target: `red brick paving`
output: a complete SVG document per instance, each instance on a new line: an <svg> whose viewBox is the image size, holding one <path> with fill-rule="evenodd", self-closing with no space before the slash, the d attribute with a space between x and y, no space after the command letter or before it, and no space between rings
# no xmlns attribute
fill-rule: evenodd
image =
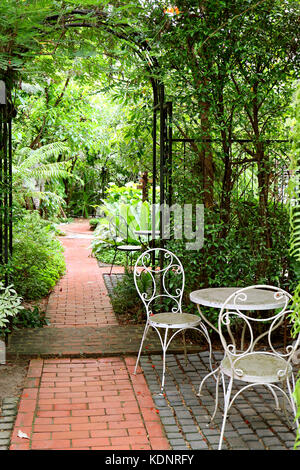
<svg viewBox="0 0 300 470"><path fill-rule="evenodd" d="M70 358L32 359L19 405L18 413L11 438L10 450L72 450L161 450L170 448L162 427L159 417L143 374L132 375L136 358L132 357ZM50 328L69 327L102 327L107 330L118 323L113 312L101 272L107 272L109 268L99 268L96 259L91 257L89 225L86 221L60 227L67 233L67 237L61 237L65 252L67 271L50 296L47 309L47 316L51 323ZM18 437L19 430L28 435L29 439ZM123 268L113 268L119 270Z"/></svg>
<svg viewBox="0 0 300 470"><path fill-rule="evenodd" d="M89 223L85 220L60 226L60 228L66 235L59 238L64 247L64 253L67 268L66 273L58 283L50 296L46 311L46 315L51 327L74 327L91 326L100 327L108 325L116 325L117 323L104 282L102 274L110 271L108 267L99 268L97 261L91 254L91 247L92 233L89 229ZM122 267L115 267L114 272L122 271Z"/></svg>
<svg viewBox="0 0 300 470"><path fill-rule="evenodd" d="M114 357L112 358L86 359L33 359L30 364L26 386L23 391L11 440L10 450L51 449L122 450L155 450L170 449L161 424L159 417L143 374L132 375L135 359L130 357L122 358ZM27 434L29 439L17 437L19 430Z"/></svg>

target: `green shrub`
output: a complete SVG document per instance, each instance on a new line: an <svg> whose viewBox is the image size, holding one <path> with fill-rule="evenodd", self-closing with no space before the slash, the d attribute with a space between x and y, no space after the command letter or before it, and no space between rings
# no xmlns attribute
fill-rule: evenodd
<svg viewBox="0 0 300 470"><path fill-rule="evenodd" d="M21 305L22 299L16 292L13 288L12 285L5 287L1 281L0 284L0 328L1 330L6 327L9 322L9 317L14 317L20 314L24 307Z"/></svg>
<svg viewBox="0 0 300 470"><path fill-rule="evenodd" d="M96 258L102 263L107 264L112 264L113 260L114 260L114 265L119 265L123 266L126 265L126 253L120 250L117 251L116 256L115 255L115 249L110 247L103 247L103 248L99 250L96 254ZM135 258L141 253L137 252L139 253L133 253L133 260L137 259Z"/></svg>
<svg viewBox="0 0 300 470"><path fill-rule="evenodd" d="M90 229L92 229L92 230L96 228L100 221L100 220L96 218L93 218L89 220Z"/></svg>
<svg viewBox="0 0 300 470"><path fill-rule="evenodd" d="M59 241L55 238L53 228L50 224L45 223L36 212L27 214L15 224L13 236L13 254L9 266L9 273L17 293L27 300L38 299L48 294L65 270L65 262L63 254L63 249Z"/></svg>
<svg viewBox="0 0 300 470"><path fill-rule="evenodd" d="M112 204L116 202L121 203L130 204L136 202L142 201L142 193L137 184L132 182L130 182L122 186L118 186L114 183L109 183L108 187L106 190L105 201L110 204Z"/></svg>
<svg viewBox="0 0 300 470"><path fill-rule="evenodd" d="M0 336L3 337L13 332L13 330L17 330L25 328L37 328L42 327L49 324L45 317L45 312L40 312L38 305L31 308L23 308L19 311L17 315L13 316L10 323L5 325L0 332Z"/></svg>
<svg viewBox="0 0 300 470"><path fill-rule="evenodd" d="M97 253L103 249L103 247L108 246L112 244L112 235L108 221L112 218L116 226L122 225L122 231L126 236L126 230L119 218L120 215L125 221L128 226L128 240L130 244L140 244L140 237L134 232L138 230L147 230L151 228L152 222L152 209L151 198L147 201L142 202L142 196L141 191L135 183L130 182L121 188L111 182L106 192L106 197L99 209L105 214L105 217L100 218L99 222L95 230L92 242L92 249L94 254L98 257ZM157 204L156 219L155 225L157 230L159 227L159 208ZM123 237L121 233L117 233L121 245Z"/></svg>
<svg viewBox="0 0 300 470"><path fill-rule="evenodd" d="M24 308L17 316L13 318L12 323L12 329L18 330L24 328L37 328L42 327L49 324L45 317L45 312L41 312L38 306L34 306L33 308Z"/></svg>
<svg viewBox="0 0 300 470"><path fill-rule="evenodd" d="M146 320L146 313L144 305L135 287L133 273L127 269L122 278L113 289L111 301L115 314L121 316L126 317L126 321L133 323L144 323ZM149 287L152 287L151 280L147 275L141 276L138 280L140 287L143 292L146 292Z"/></svg>
<svg viewBox="0 0 300 470"><path fill-rule="evenodd" d="M279 286L291 292L295 289L296 277L294 260L289 256L289 219L286 207L270 205L268 222L271 228L272 247L267 250L264 244L264 229L258 224L258 207L256 202L237 202L234 206L231 221L227 228L227 233L225 237L220 237L224 227L220 215L217 211L205 211L204 245L199 251L187 251L185 247L186 240L170 240L167 244L167 248L177 254L183 265L185 272L185 283L184 310L195 312L195 305L190 302L189 295L191 291L211 287L244 287L256 284L269 284ZM203 308L209 320L213 323L217 322L218 311L212 308L207 309Z"/></svg>

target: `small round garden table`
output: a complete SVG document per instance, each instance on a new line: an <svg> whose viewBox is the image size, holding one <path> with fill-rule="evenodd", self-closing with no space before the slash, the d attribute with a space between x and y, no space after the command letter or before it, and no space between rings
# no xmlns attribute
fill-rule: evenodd
<svg viewBox="0 0 300 470"><path fill-rule="evenodd" d="M134 232L139 236L147 236L148 238L149 239L152 234L153 236L153 234L152 230L138 230ZM160 231L156 230L154 231L155 237L160 235Z"/></svg>
<svg viewBox="0 0 300 470"><path fill-rule="evenodd" d="M212 328L218 333L218 329L211 323L210 323L201 310L199 305L221 309L227 298L241 288L235 287L223 287L221 288L208 288L194 291L190 293L190 300L197 305L198 310L201 317ZM246 302L238 303L230 303L226 304L226 309L234 309L238 305L239 310L247 310L251 311L256 310L271 310L284 307L285 301L281 299L276 300L274 297L274 292L270 290L254 288L247 291L247 298Z"/></svg>
<svg viewBox="0 0 300 470"><path fill-rule="evenodd" d="M153 231L151 230L138 230L134 232L139 236L139 238L142 245L143 243L141 240L141 236L146 236L147 238L147 245L152 246L150 247L154 246L153 244L153 240L154 240L160 235L160 231L156 230L154 232L154 239L152 237L150 241L150 237L153 236Z"/></svg>

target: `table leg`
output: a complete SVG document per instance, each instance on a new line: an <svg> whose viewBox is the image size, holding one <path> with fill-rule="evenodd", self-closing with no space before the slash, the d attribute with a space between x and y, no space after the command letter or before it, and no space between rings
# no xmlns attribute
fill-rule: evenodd
<svg viewBox="0 0 300 470"><path fill-rule="evenodd" d="M203 314L200 308L199 304L197 304L198 311L201 317L212 329L218 333L218 329L210 322L207 319Z"/></svg>

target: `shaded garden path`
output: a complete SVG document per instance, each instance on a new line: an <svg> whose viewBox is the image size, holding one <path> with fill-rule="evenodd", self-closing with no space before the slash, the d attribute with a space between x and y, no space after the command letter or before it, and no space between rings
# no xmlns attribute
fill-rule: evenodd
<svg viewBox="0 0 300 470"><path fill-rule="evenodd" d="M105 286L102 274L108 271L108 268L99 268L97 261L91 254L90 244L93 235L89 229L89 224L88 220L83 220L68 224L63 224L58 228L67 235L59 237L64 247L64 253L66 261L66 273L56 286L53 292L50 296L47 308L46 315L52 327L83 326L96 326L117 325L117 321L114 314ZM119 267L114 269L120 272L124 269Z"/></svg>

